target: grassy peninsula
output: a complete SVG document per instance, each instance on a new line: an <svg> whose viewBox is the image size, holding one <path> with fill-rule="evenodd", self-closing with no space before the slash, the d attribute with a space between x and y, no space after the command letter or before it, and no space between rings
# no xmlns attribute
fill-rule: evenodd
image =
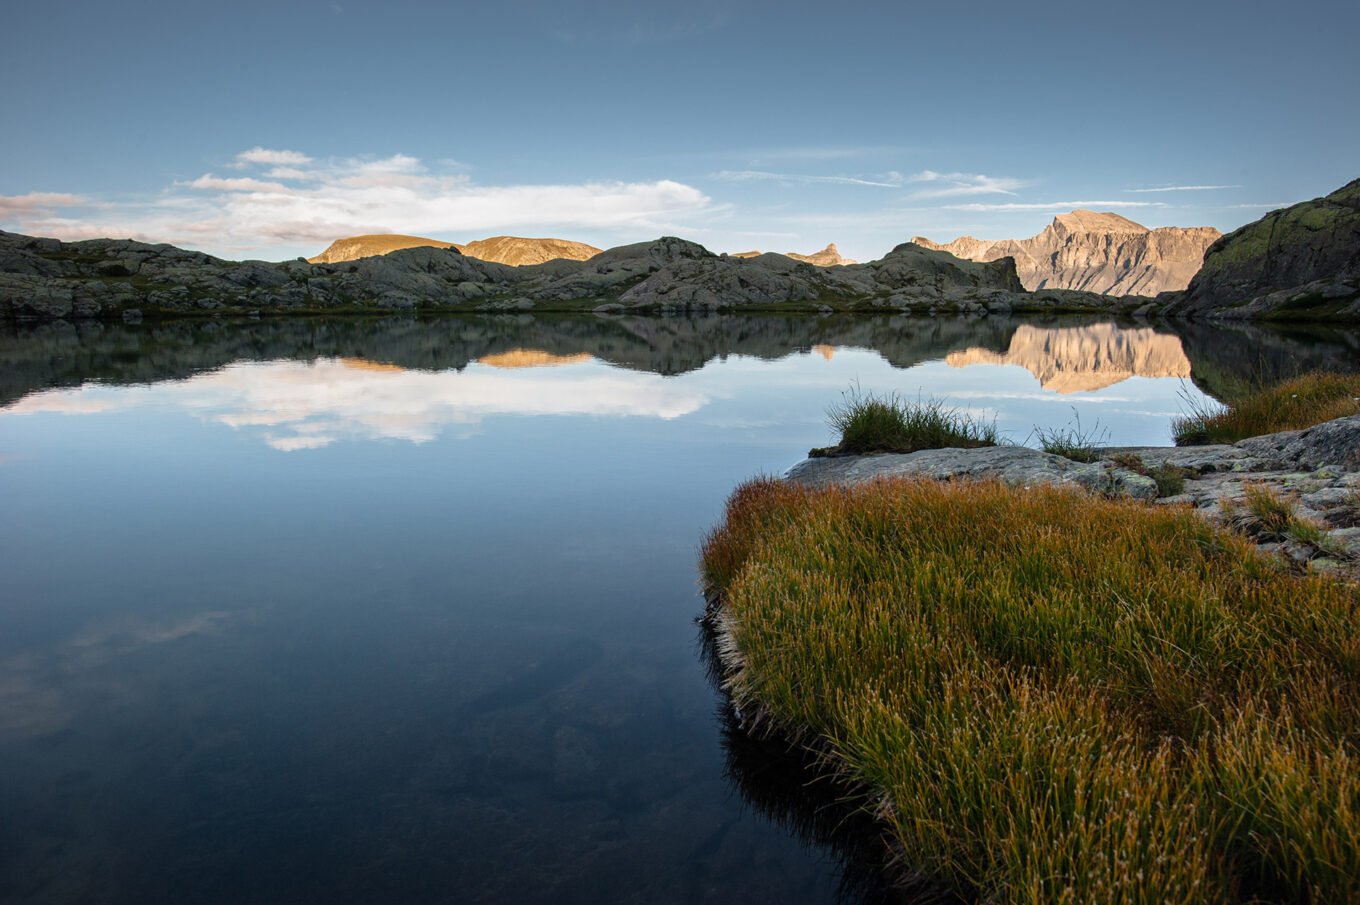
<svg viewBox="0 0 1360 905"><path fill-rule="evenodd" d="M1360 597L1340 581L1289 575L1248 541L1178 507L1157 507L1057 488L1017 489L991 482L882 481L853 488L811 489L782 481L758 480L739 487L703 549L703 574L714 605L711 616L733 701L757 728L792 735L825 752L829 764L865 791L865 801L899 851L902 872L990 902L1233 902L1253 899L1325 902L1360 901Z"/></svg>

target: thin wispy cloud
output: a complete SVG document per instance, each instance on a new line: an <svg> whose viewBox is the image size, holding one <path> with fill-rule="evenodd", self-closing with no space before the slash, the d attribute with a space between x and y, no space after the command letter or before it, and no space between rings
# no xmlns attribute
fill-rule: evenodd
<svg viewBox="0 0 1360 905"><path fill-rule="evenodd" d="M728 159L744 161L748 167L757 168L776 162L800 161L813 162L900 155L910 152L910 148L903 146L865 145L843 146L800 146L734 149L709 152L701 156L711 159Z"/></svg>
<svg viewBox="0 0 1360 905"><path fill-rule="evenodd" d="M767 181L807 184L830 184L853 185L888 188L898 188L904 183L901 173L891 172L872 178L838 175L814 175L774 172L759 170L723 170L713 175L717 179L736 182Z"/></svg>
<svg viewBox="0 0 1360 905"><path fill-rule="evenodd" d="M1286 202L1258 203L1244 203L1229 205L1230 209L1279 209L1291 206L1298 201L1288 201Z"/></svg>
<svg viewBox="0 0 1360 905"><path fill-rule="evenodd" d="M1118 201L1112 200L1077 200L1067 201L1024 203L972 203L944 206L948 210L975 212L1042 211L1054 210L1063 211L1081 208L1089 209L1098 208L1160 208L1169 206L1164 202Z"/></svg>
<svg viewBox="0 0 1360 905"><path fill-rule="evenodd" d="M280 166L300 166L312 163L314 158L300 152L280 149L268 149L258 146L237 155L232 165L236 169L258 164Z"/></svg>
<svg viewBox="0 0 1360 905"><path fill-rule="evenodd" d="M464 237L509 229L564 230L673 231L680 220L721 211L700 189L668 179L645 182L595 181L571 184L481 185L458 167L427 164L403 153L381 158L319 160L301 152L256 147L237 155L228 166L246 172L226 178L209 172L190 181L174 183L155 198L96 205L74 194L48 193L0 198L0 216L28 233L71 239L120 236L235 252L332 241L339 236L370 232L396 232Z"/></svg>
<svg viewBox="0 0 1360 905"><path fill-rule="evenodd" d="M6 196L0 195L0 216L31 214L37 212L51 211L61 208L86 204L87 200L74 194L62 193L31 192L21 195Z"/></svg>
<svg viewBox="0 0 1360 905"><path fill-rule="evenodd" d="M943 173L931 170L925 170L911 176L908 182L929 186L911 193L912 199L925 199L994 194L1014 195L1016 190L1026 185L1019 179L958 172Z"/></svg>
<svg viewBox="0 0 1360 905"><path fill-rule="evenodd" d="M1175 185L1157 187L1126 189L1125 192L1136 193L1151 193L1224 190L1241 188L1241 185Z"/></svg>

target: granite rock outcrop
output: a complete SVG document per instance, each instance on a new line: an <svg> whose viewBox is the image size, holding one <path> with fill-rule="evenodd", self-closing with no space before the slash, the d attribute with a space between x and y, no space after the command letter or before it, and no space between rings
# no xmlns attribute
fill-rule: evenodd
<svg viewBox="0 0 1360 905"><path fill-rule="evenodd" d="M1221 238L1207 250L1203 265L1184 293L1158 298L1166 313L1237 318L1307 317L1317 319L1360 319L1360 178L1328 195L1276 211Z"/></svg>
<svg viewBox="0 0 1360 905"><path fill-rule="evenodd" d="M945 251L967 260L990 261L1009 256L1016 260L1017 271L1026 289L1035 290L1048 288L1071 289L1121 296L1128 295L1154 296L1161 292L1185 288L1200 266L1206 249L1222 235L1216 229L1205 227L1151 229L1114 213L1076 210L1056 216L1050 225L1031 239L988 241L965 236L943 245L918 236L912 240L923 247Z"/></svg>

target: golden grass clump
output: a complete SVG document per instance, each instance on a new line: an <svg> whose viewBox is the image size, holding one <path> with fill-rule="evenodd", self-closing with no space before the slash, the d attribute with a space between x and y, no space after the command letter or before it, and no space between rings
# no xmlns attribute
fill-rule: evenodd
<svg viewBox="0 0 1360 905"><path fill-rule="evenodd" d="M808 489L768 479L741 486L703 548L704 578L717 605L731 693L741 710L819 746L850 779L872 790L881 819L910 873L988 902L1233 902L1252 897L1319 902L1360 901L1360 600L1340 582L1288 575L1244 540L1189 513L1054 488L1016 489L995 483L881 482L856 488Z"/></svg>
<svg viewBox="0 0 1360 905"><path fill-rule="evenodd" d="M1288 430L1300 430L1336 418L1360 414L1360 375L1325 372L1311 372L1265 389L1248 393L1230 401L1225 407L1197 409L1173 422L1172 429L1176 444L1181 446L1236 442L1251 437Z"/></svg>

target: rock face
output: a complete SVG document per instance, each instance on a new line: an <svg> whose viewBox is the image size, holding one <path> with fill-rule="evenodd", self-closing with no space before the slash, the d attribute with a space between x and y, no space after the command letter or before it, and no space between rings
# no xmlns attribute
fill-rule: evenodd
<svg viewBox="0 0 1360 905"><path fill-rule="evenodd" d="M0 318L102 318L271 312L318 313L336 309L589 310L645 309L710 311L751 306L778 306L804 311L857 310L982 313L1085 310L1105 313L1119 309L1105 296L1055 290L1026 294L1009 259L986 263L970 262L906 242L877 262L823 268L771 253L747 259L715 255L696 243L672 237L610 249L583 261L556 259L539 264L511 266L464 255L457 248L411 247L340 263L225 261L197 252L124 240L93 240L71 243L0 232Z"/></svg>
<svg viewBox="0 0 1360 905"><path fill-rule="evenodd" d="M802 255L792 252L787 252L786 256L796 260L820 266L837 266L854 264L858 261L841 256L835 243L829 243L823 250L807 255Z"/></svg>
<svg viewBox="0 0 1360 905"><path fill-rule="evenodd" d="M371 256L384 255L397 250L415 247L449 248L458 246L450 243L428 238L395 234L374 234L349 237L334 241L321 254L307 259L309 263L340 263Z"/></svg>
<svg viewBox="0 0 1360 905"><path fill-rule="evenodd" d="M830 243L820 251L805 255L794 252L785 252L784 256L797 261L824 267L857 264L857 261L841 256L835 243ZM739 258L751 258L761 256L762 252L755 250L743 252L732 253L728 256Z"/></svg>
<svg viewBox="0 0 1360 905"><path fill-rule="evenodd" d="M1148 328L1122 328L1112 324L1104 323L1076 327L1049 329L1021 324L1011 339L1009 349L1003 354L984 348L973 348L948 354L945 361L952 367L963 367L975 364L1017 365L1031 372L1046 389L1060 393L1089 392L1113 385L1131 377L1191 377L1191 366L1178 337Z"/></svg>
<svg viewBox="0 0 1360 905"><path fill-rule="evenodd" d="M1160 292L1185 288L1200 266L1206 249L1222 234L1210 227L1150 229L1116 214L1079 210L1057 216L1045 230L1030 239L989 242L966 236L944 245L919 237L912 240L926 248L947 251L959 257L977 261L991 261L1007 256L1014 257L1021 281L1027 289L1062 288L1116 295L1154 296Z"/></svg>
<svg viewBox="0 0 1360 905"><path fill-rule="evenodd" d="M470 242L458 248L465 255L483 260L514 266L534 265L556 260L584 261L600 253L601 249L584 243L554 238L527 238L508 236L498 236Z"/></svg>
<svg viewBox="0 0 1360 905"><path fill-rule="evenodd" d="M373 256L385 255L402 249L424 247L445 249L454 248L466 256L497 263L518 266L538 264L557 259L574 260L585 260L597 254L602 250L583 243L553 238L527 238L508 236L497 236L464 244L451 243L422 237L391 234L381 234L350 237L337 240L318 256L307 259L309 263L341 263Z"/></svg>
<svg viewBox="0 0 1360 905"><path fill-rule="evenodd" d="M1360 318L1360 178L1326 196L1276 211L1223 237L1207 250L1203 266L1183 294L1168 299L1167 313L1210 313L1224 317L1310 316Z"/></svg>

